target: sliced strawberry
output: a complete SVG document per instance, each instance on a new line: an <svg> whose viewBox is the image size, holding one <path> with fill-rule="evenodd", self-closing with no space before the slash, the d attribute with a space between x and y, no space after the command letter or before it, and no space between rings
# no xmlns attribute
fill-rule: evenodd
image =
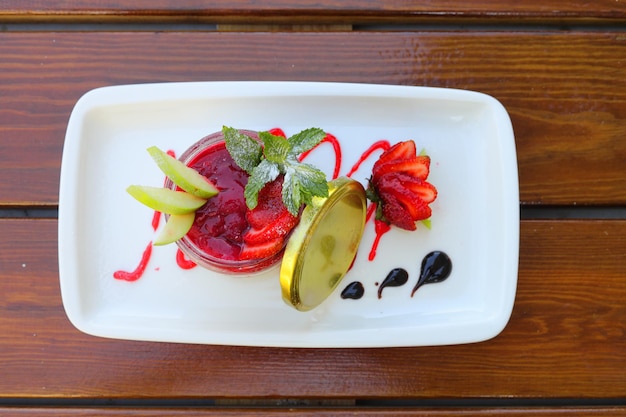
<svg viewBox="0 0 626 417"><path fill-rule="evenodd" d="M418 200L421 202L419 204L415 205L411 208L411 212L414 220L417 221L425 220L430 218L432 214L432 210L430 206L422 200Z"/></svg>
<svg viewBox="0 0 626 417"><path fill-rule="evenodd" d="M252 228L260 229L271 223L275 222L286 210L286 209L282 201L282 178L269 183L259 191L257 206L252 210L248 210L246 213L246 219Z"/></svg>
<svg viewBox="0 0 626 417"><path fill-rule="evenodd" d="M407 140L409 141L399 142L392 146L386 151L381 154L378 160L375 164L375 166L387 162L394 160L412 159L416 157L416 146L413 140Z"/></svg>
<svg viewBox="0 0 626 417"><path fill-rule="evenodd" d="M269 257L277 253L282 249L284 242L284 238L277 238L277 239L266 241L260 244L254 245L244 244L244 245L239 255L239 259L242 260L261 259Z"/></svg>
<svg viewBox="0 0 626 417"><path fill-rule="evenodd" d="M374 166L372 174L374 178L393 172L402 172L417 178L424 180L428 177L430 165L430 158L427 156L418 156L410 159L398 160L393 160Z"/></svg>
<svg viewBox="0 0 626 417"><path fill-rule="evenodd" d="M375 184L386 184L407 189L416 195L426 203L431 203L437 198L437 190L433 185L428 182L418 178L416 178L404 173L392 172L379 177Z"/></svg>
<svg viewBox="0 0 626 417"><path fill-rule="evenodd" d="M275 221L266 224L260 228L251 228L244 234L243 238L244 242L253 245L257 245L269 240L273 240L277 238L283 238L293 229L300 219L298 217L291 214L285 209Z"/></svg>
<svg viewBox="0 0 626 417"><path fill-rule="evenodd" d="M403 229L412 231L416 229L416 224L410 214L403 205L396 198L391 195L387 195L382 203L382 214L387 222Z"/></svg>
<svg viewBox="0 0 626 417"><path fill-rule="evenodd" d="M418 178L408 177L405 179L401 179L402 184L408 189L417 195L427 204L432 202L436 199L438 192L435 186L428 182Z"/></svg>
<svg viewBox="0 0 626 417"><path fill-rule="evenodd" d="M403 187L399 181L395 181L384 184L379 184L378 189L384 204L390 195L400 202L405 208L413 220L414 221L421 220L430 216L430 211L428 205L418 196L408 189ZM427 213L428 216L424 217Z"/></svg>
<svg viewBox="0 0 626 417"><path fill-rule="evenodd" d="M259 229L263 227L276 221L282 212L278 210L260 209L258 205L254 210L247 210L246 215L246 219L252 228Z"/></svg>

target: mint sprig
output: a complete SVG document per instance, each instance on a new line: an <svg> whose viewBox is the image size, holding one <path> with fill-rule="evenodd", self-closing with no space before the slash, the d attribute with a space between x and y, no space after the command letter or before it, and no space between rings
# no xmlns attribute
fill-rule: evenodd
<svg viewBox="0 0 626 417"><path fill-rule="evenodd" d="M244 191L244 195L248 208L253 209L258 205L258 193L266 184L283 175L282 199L285 206L290 213L297 215L302 204L311 204L313 197L328 197L328 183L325 174L313 165L300 162L298 156L314 147L322 141L326 134L322 129L316 128L307 129L286 139L267 132L259 132L261 143L233 128L224 126L222 130L227 149L235 162L250 175Z"/></svg>

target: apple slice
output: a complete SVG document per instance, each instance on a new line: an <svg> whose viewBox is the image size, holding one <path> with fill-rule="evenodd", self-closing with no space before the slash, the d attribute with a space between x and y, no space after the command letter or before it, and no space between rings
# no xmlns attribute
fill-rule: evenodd
<svg viewBox="0 0 626 417"><path fill-rule="evenodd" d="M218 190L209 180L195 170L187 166L183 163L155 146L151 146L147 150L164 174L168 176L172 182L182 189L195 196L207 199L217 194Z"/></svg>
<svg viewBox="0 0 626 417"><path fill-rule="evenodd" d="M141 203L155 210L169 214L181 214L192 213L197 209L206 203L206 199L198 197L183 191L175 191L167 188L135 185L132 185L127 188L127 192Z"/></svg>
<svg viewBox="0 0 626 417"><path fill-rule="evenodd" d="M154 245L158 246L165 245L176 241L183 237L191 228L195 219L195 212L177 215L176 214L170 215L164 227L159 235L154 241Z"/></svg>

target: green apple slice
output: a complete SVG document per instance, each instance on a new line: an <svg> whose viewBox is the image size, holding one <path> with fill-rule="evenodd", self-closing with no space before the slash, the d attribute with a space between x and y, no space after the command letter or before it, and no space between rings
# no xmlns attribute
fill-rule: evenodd
<svg viewBox="0 0 626 417"><path fill-rule="evenodd" d="M182 162L156 147L151 145L147 150L164 174L168 176L172 182L182 189L195 196L207 199L217 194L218 190L209 180L195 170L187 166Z"/></svg>
<svg viewBox="0 0 626 417"><path fill-rule="evenodd" d="M183 237L189 231L193 224L195 219L195 212L190 213L175 215L170 215L164 227L154 242L154 245L159 246L168 244L176 241Z"/></svg>
<svg viewBox="0 0 626 417"><path fill-rule="evenodd" d="M132 185L127 188L127 192L141 203L155 210L169 214L183 214L192 213L197 209L206 203L206 199L198 197L183 191L175 191L167 188L135 185Z"/></svg>

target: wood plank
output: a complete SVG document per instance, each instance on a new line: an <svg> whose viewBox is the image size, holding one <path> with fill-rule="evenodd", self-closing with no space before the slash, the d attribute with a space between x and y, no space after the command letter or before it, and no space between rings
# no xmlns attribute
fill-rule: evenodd
<svg viewBox="0 0 626 417"><path fill-rule="evenodd" d="M145 408L39 408L0 408L0 415L7 417L38 417L42 416L95 417L133 416L140 417L183 416L189 417L204 416L239 416L272 417L290 415L297 415L303 417L348 416L352 417L356 415L368 417L392 416L405 417L441 417L464 416L486 417L491 416L520 417L581 416L623 416L626 412L626 407L561 407L547 408L543 407L523 408L518 407L496 408L489 408L473 407L469 409L453 408L398 408L378 407L374 409L358 407L337 409L327 408L306 408L292 407L279 409L265 408L188 408L184 409L164 408L155 409Z"/></svg>
<svg viewBox="0 0 626 417"><path fill-rule="evenodd" d="M210 80L283 80L328 81L434 86L482 91L499 99L510 112L516 136L519 166L521 202L527 204L626 204L626 140L626 80L623 76L624 36L622 32L593 33L589 32L558 33L448 32L330 33L218 33L176 32L154 33L0 33L0 138L4 151L0 156L0 205L56 205L58 201L58 176L65 130L70 111L80 96L92 88L116 84Z"/></svg>
<svg viewBox="0 0 626 417"><path fill-rule="evenodd" d="M520 266L518 291L512 317L504 332L490 341L466 345L416 348L362 349L284 349L193 345L112 340L88 336L77 331L67 320L60 300L56 254L57 220L1 219L0 230L12 238L0 241L0 367L0 398L124 399L275 399L280 398L309 399L446 399L552 399L575 398L579 401L623 398L626 386L626 279L626 220L600 221L524 221L521 226Z"/></svg>
<svg viewBox="0 0 626 417"><path fill-rule="evenodd" d="M622 2L611 0L597 0L590 2L559 0L538 0L518 2L503 2L495 0L485 0L468 2L461 0L446 0L410 1L394 0L382 2L363 0L340 1L336 0L303 0L296 2L285 0L271 0L260 2L245 0L215 0L209 3L201 0L188 0L184 2L174 2L166 0L137 0L133 2L121 2L117 0L81 0L77 1L67 0L51 2L39 0L13 0L0 2L0 21L120 21L170 21L190 22L207 21L221 23L321 23L375 23L388 22L395 23L436 22L494 22L574 23L623 22L626 18L626 7Z"/></svg>

